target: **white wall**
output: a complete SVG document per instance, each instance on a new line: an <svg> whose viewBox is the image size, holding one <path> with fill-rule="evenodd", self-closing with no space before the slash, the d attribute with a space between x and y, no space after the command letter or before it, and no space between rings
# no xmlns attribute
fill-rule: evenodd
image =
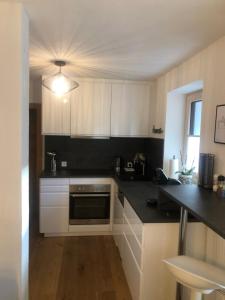
<svg viewBox="0 0 225 300"><path fill-rule="evenodd" d="M157 81L157 93L156 116L155 126L165 128L166 104L168 94L172 91L195 82L202 82L203 86L203 109L202 118L201 141L200 152L213 152L216 156L215 172L225 174L225 145L218 144L214 143L214 133L216 105L225 104L225 36L191 58L165 74L159 77ZM209 229L206 229L206 246L204 255L206 259L221 266L225 266L225 260L224 256L225 250L225 240L220 237ZM225 297L219 293L214 293L210 295L203 298L209 300L225 300ZM158 135L157 137L163 137L163 135ZM176 123L174 119L174 125Z"/></svg>
<svg viewBox="0 0 225 300"><path fill-rule="evenodd" d="M29 122L28 117L28 87L29 79L28 56L28 19L21 5L16 3L2 2L0 5L0 38L1 42L0 53L0 64L1 68L0 81L0 139L1 143L0 152L0 164L1 168L0 177L0 218L1 222L0 231L0 299L9 300L24 300L28 299L28 218L29 214L28 199L28 129Z"/></svg>
<svg viewBox="0 0 225 300"><path fill-rule="evenodd" d="M175 155L176 158L180 159L180 151L183 153L185 126L185 107L186 109L185 94L174 93L172 92L168 94L167 101L166 119L165 130L164 153L164 164L163 168L166 174L169 176L169 161Z"/></svg>
<svg viewBox="0 0 225 300"><path fill-rule="evenodd" d="M202 51L172 70L158 78L157 83L157 96L156 119L156 126L159 127L165 128L166 102L168 93L174 90L187 85L193 82L203 81L203 98L204 102L202 120L201 143L201 152L210 152L216 155L215 173L225 173L225 161L224 157L225 149L224 145L214 143L214 130L216 105L225 103L225 86L224 82L225 74L225 36ZM163 137L163 135L158 135L157 137Z"/></svg>

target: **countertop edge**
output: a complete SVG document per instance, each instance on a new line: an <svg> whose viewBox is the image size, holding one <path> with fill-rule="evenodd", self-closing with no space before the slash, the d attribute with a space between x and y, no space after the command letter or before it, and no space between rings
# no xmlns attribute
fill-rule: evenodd
<svg viewBox="0 0 225 300"><path fill-rule="evenodd" d="M161 186L160 187L160 191L164 193L169 198L174 201L178 204L186 209L192 214L199 220L215 232L220 236L225 239L225 233L218 228L213 224L212 224L206 220L187 205L186 206L183 202L166 190L165 191L165 187ZM197 189L197 186L196 187Z"/></svg>

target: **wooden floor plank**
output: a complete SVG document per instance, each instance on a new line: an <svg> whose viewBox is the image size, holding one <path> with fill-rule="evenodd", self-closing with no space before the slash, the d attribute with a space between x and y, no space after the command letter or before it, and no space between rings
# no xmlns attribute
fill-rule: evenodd
<svg viewBox="0 0 225 300"><path fill-rule="evenodd" d="M35 249L31 251L32 255L30 261L30 285L29 287L30 293L29 300L55 300L56 296L60 273L63 254L64 238L55 238L53 239L42 239L38 241L35 245Z"/></svg>
<svg viewBox="0 0 225 300"><path fill-rule="evenodd" d="M108 236L75 237L55 238L45 238L38 236L35 242L33 239L31 244L30 269L30 300L131 300L129 289L124 275L119 254L112 237Z"/></svg>

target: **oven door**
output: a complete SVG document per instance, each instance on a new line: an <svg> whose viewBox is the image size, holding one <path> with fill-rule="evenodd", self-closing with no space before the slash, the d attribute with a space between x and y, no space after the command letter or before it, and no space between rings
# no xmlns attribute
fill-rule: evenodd
<svg viewBox="0 0 225 300"><path fill-rule="evenodd" d="M70 216L70 225L81 225L102 224L109 224L110 206L110 193L70 193L70 208L69 212Z"/></svg>

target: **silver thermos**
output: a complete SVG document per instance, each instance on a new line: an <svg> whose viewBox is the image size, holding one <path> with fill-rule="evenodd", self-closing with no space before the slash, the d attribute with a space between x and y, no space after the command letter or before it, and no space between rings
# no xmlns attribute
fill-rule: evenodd
<svg viewBox="0 0 225 300"><path fill-rule="evenodd" d="M199 174L198 185L204 188L208 189L212 189L213 185L213 181L214 165L215 154L205 153L200 153L199 162Z"/></svg>
<svg viewBox="0 0 225 300"><path fill-rule="evenodd" d="M56 158L55 160L56 153L52 152L47 152L47 153L51 158L51 171L52 173L56 173Z"/></svg>

